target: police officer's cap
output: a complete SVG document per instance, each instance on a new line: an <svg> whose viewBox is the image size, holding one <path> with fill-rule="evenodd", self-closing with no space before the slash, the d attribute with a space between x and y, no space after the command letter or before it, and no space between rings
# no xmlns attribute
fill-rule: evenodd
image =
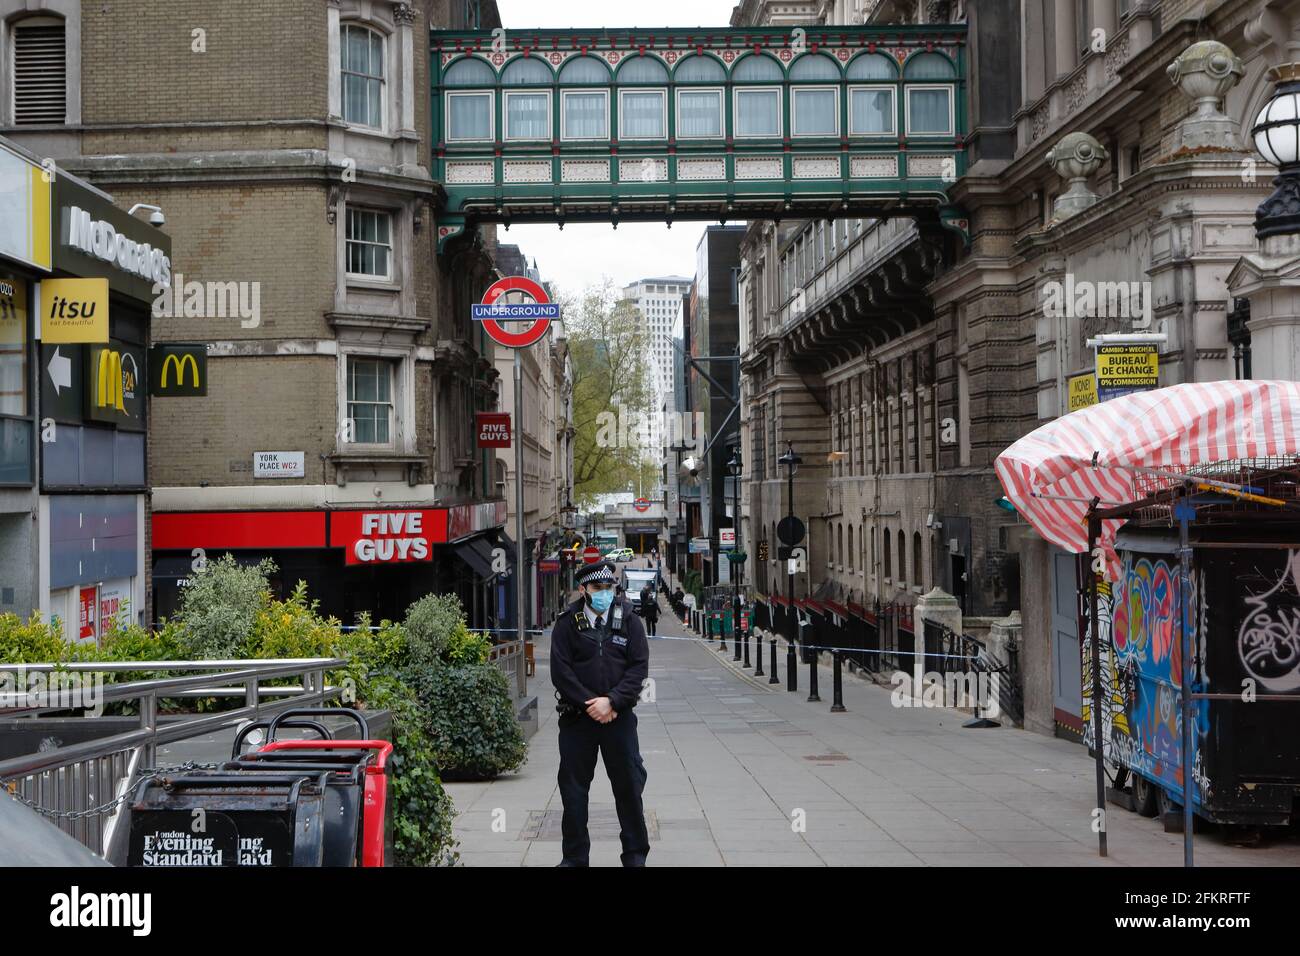
<svg viewBox="0 0 1300 956"><path fill-rule="evenodd" d="M616 581L617 577L614 564L609 561L601 561L586 566L577 572L575 576L575 582L579 587L589 583L608 582L612 583Z"/></svg>

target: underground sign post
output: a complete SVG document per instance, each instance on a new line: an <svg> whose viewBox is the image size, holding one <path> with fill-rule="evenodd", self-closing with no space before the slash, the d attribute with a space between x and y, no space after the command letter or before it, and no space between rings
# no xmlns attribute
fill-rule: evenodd
<svg viewBox="0 0 1300 956"><path fill-rule="evenodd" d="M472 319L482 322L484 331L499 345L514 349L514 411L515 433L512 437L515 451L516 569L516 619L519 653L516 659L517 690L521 697L526 693L525 651L526 639L524 575L525 561L525 537L523 483L523 443L519 428L522 421L522 350L539 342L547 334L551 321L560 318L559 304L551 303L544 287L530 278L519 276L509 276L495 282L486 290L481 304L472 305Z"/></svg>

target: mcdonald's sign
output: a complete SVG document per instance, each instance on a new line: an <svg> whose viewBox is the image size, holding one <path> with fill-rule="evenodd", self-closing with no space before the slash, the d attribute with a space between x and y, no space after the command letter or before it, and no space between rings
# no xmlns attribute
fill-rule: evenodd
<svg viewBox="0 0 1300 956"><path fill-rule="evenodd" d="M106 346L87 346L87 360L84 364L87 378L85 391L86 417L92 420L128 427L143 428L143 352L132 345L113 340Z"/></svg>
<svg viewBox="0 0 1300 956"><path fill-rule="evenodd" d="M153 347L150 351L151 394L157 397L207 396L207 353L205 344L167 344Z"/></svg>
<svg viewBox="0 0 1300 956"><path fill-rule="evenodd" d="M99 351L97 362L96 387L94 402L97 407L105 409L114 409L125 414L124 397L124 373L121 353L107 347Z"/></svg>

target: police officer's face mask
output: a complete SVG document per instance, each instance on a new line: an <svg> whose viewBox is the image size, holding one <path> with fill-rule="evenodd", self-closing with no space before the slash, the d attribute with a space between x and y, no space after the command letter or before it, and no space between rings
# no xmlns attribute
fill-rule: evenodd
<svg viewBox="0 0 1300 956"><path fill-rule="evenodd" d="M612 603L614 595L612 587L588 592L588 598L594 610L598 613L602 614L609 609Z"/></svg>

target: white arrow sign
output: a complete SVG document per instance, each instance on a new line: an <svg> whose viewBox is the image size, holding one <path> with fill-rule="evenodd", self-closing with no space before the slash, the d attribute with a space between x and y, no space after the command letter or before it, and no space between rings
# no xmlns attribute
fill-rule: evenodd
<svg viewBox="0 0 1300 956"><path fill-rule="evenodd" d="M71 361L69 357L62 356L57 346L48 366L48 371L57 395L61 394L61 388L71 386Z"/></svg>

